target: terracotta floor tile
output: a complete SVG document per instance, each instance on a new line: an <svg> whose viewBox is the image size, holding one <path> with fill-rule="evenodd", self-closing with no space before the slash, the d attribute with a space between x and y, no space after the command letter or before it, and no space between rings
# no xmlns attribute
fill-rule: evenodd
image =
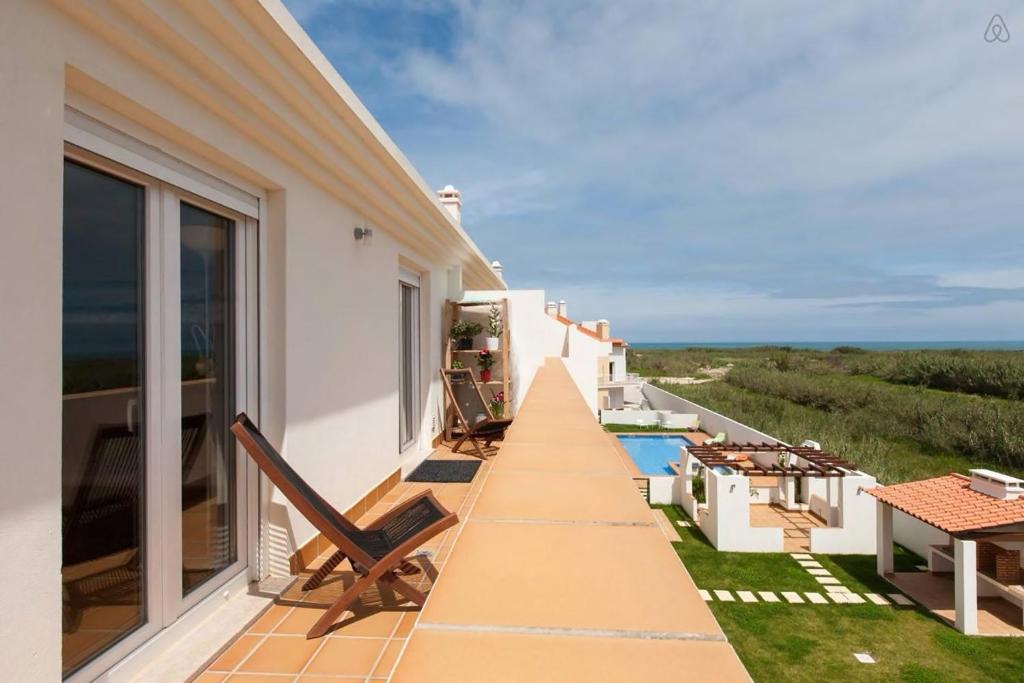
<svg viewBox="0 0 1024 683"><path fill-rule="evenodd" d="M390 675L398 658L400 652L405 643L405 640L392 640L387 645L376 666L374 667L372 675L375 677L381 677L385 678Z"/></svg>
<svg viewBox="0 0 1024 683"><path fill-rule="evenodd" d="M314 675L303 675L298 678L297 683L349 683L362 682L366 679L362 676L350 677L326 676Z"/></svg>
<svg viewBox="0 0 1024 683"><path fill-rule="evenodd" d="M392 683L505 683L509 681L521 681L533 683L561 683L567 681L614 683L631 683L651 681L713 681L717 683L748 682L750 678L727 642L721 642L471 633L457 633L416 630L392 678Z"/></svg>
<svg viewBox="0 0 1024 683"><path fill-rule="evenodd" d="M489 519L518 519L562 521L579 520L654 525L654 520L650 509L637 492L635 484L623 474L621 468L618 476L580 476L572 473L505 471L492 474L472 513L472 518Z"/></svg>
<svg viewBox="0 0 1024 683"><path fill-rule="evenodd" d="M403 615L399 625L392 637L397 638L406 638L412 630L418 616L419 612L411 612Z"/></svg>
<svg viewBox="0 0 1024 683"><path fill-rule="evenodd" d="M261 640L261 636L244 635L239 638L230 646L213 662L209 668L214 671L231 671L252 651Z"/></svg>
<svg viewBox="0 0 1024 683"><path fill-rule="evenodd" d="M390 637L401 618L409 612L402 611L392 611L381 610L370 612L362 612L346 615L330 633L332 637L336 636L341 637L351 636L368 637Z"/></svg>
<svg viewBox="0 0 1024 683"><path fill-rule="evenodd" d="M642 527L484 522L470 520L467 524L421 616L421 623L530 626L712 633L721 633L711 613L680 564L678 557L657 526ZM624 571L625 558L642 558L642 571Z"/></svg>
<svg viewBox="0 0 1024 683"><path fill-rule="evenodd" d="M204 672L194 679L191 683L221 683L227 676L227 674Z"/></svg>
<svg viewBox="0 0 1024 683"><path fill-rule="evenodd" d="M501 455L494 463L494 473L512 470L520 470L620 475L624 471L621 463L615 453L608 448L591 445L566 445L553 448L545 444L523 444L511 443L502 447Z"/></svg>
<svg viewBox="0 0 1024 683"><path fill-rule="evenodd" d="M278 623L288 615L292 608L290 605L274 604L259 617L248 630L249 633L260 634L270 633Z"/></svg>
<svg viewBox="0 0 1024 683"><path fill-rule="evenodd" d="M274 633L281 634L303 635L307 633L322 615L325 611L320 608L298 606L293 609L291 613L273 629Z"/></svg>
<svg viewBox="0 0 1024 683"><path fill-rule="evenodd" d="M294 675L278 675L264 674L242 673L235 673L226 679L225 683L290 683Z"/></svg>
<svg viewBox="0 0 1024 683"><path fill-rule="evenodd" d="M319 674L355 676L368 676L388 643L387 639L367 638L329 638L322 648L309 664L304 673L308 675Z"/></svg>
<svg viewBox="0 0 1024 683"><path fill-rule="evenodd" d="M320 644L320 639L308 640L303 636L283 636L268 636L239 667L239 671L257 673L299 673Z"/></svg>

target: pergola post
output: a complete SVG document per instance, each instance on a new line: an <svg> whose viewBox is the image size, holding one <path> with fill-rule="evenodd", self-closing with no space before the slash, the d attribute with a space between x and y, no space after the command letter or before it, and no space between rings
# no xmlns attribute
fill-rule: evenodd
<svg viewBox="0 0 1024 683"><path fill-rule="evenodd" d="M977 603L977 589L976 542L954 538L953 543L955 567L954 573L955 591L956 628L965 634L973 635L978 633Z"/></svg>
<svg viewBox="0 0 1024 683"><path fill-rule="evenodd" d="M886 576L894 573L893 532L893 508L879 499L876 503L877 509L876 519L877 551L877 570L879 575Z"/></svg>

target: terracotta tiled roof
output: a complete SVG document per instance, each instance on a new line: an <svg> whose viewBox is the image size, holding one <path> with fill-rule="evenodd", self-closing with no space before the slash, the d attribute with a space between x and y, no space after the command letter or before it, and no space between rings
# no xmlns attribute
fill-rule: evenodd
<svg viewBox="0 0 1024 683"><path fill-rule="evenodd" d="M871 489L866 492L888 504L947 533L956 533L1024 522L1024 498L1013 500L1002 500L970 489L971 478L955 473L939 477Z"/></svg>

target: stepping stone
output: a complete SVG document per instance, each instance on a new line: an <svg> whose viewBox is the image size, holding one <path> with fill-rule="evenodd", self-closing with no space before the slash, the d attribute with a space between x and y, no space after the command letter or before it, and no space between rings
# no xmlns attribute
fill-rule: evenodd
<svg viewBox="0 0 1024 683"><path fill-rule="evenodd" d="M863 596L871 602L876 605L886 606L890 605L889 601L882 596L877 594L870 593Z"/></svg>
<svg viewBox="0 0 1024 683"><path fill-rule="evenodd" d="M823 577L825 576L814 576L815 580L819 583L823 585L838 585L840 584L839 580L831 576Z"/></svg>
<svg viewBox="0 0 1024 683"><path fill-rule="evenodd" d="M927 565L915 565L915 568L920 571L928 571L928 569Z"/></svg>
<svg viewBox="0 0 1024 683"><path fill-rule="evenodd" d="M677 520L676 523L679 527L691 527L691 523L687 521L679 520Z"/></svg>
<svg viewBox="0 0 1024 683"><path fill-rule="evenodd" d="M791 553L791 558L798 560L813 560L812 556L808 554L802 553Z"/></svg>
<svg viewBox="0 0 1024 683"><path fill-rule="evenodd" d="M811 592L807 592L804 594L812 604L826 604L827 602L826 598L822 595L818 593Z"/></svg>
<svg viewBox="0 0 1024 683"><path fill-rule="evenodd" d="M785 591L787 592L782 592L782 595L788 603L793 604L802 604L805 602L799 594L795 592Z"/></svg>
<svg viewBox="0 0 1024 683"><path fill-rule="evenodd" d="M902 594L898 593L891 594L887 594L890 599L898 605L903 606L913 606L913 601L912 601Z"/></svg>
<svg viewBox="0 0 1024 683"><path fill-rule="evenodd" d="M751 591L737 591L737 594L741 601L745 603L756 603L757 599Z"/></svg>
<svg viewBox="0 0 1024 683"><path fill-rule="evenodd" d="M848 603L855 604L864 604L865 602L863 597L855 593L846 593L844 595Z"/></svg>
<svg viewBox="0 0 1024 683"><path fill-rule="evenodd" d="M734 602L735 600L734 596L727 590L714 590L713 592L716 599L723 602Z"/></svg>
<svg viewBox="0 0 1024 683"><path fill-rule="evenodd" d="M818 576L832 576L828 569L821 568L808 568L807 570L811 575Z"/></svg>
<svg viewBox="0 0 1024 683"><path fill-rule="evenodd" d="M712 597L708 591L704 589L698 589L698 592L701 598L705 601L711 601Z"/></svg>
<svg viewBox="0 0 1024 683"><path fill-rule="evenodd" d="M850 589L844 586L840 585L828 585L830 586L825 586L825 590L829 592L842 593L851 593Z"/></svg>
<svg viewBox="0 0 1024 683"><path fill-rule="evenodd" d="M775 603L780 602L779 598L773 592L767 591L759 591L758 594L763 601L770 603Z"/></svg>
<svg viewBox="0 0 1024 683"><path fill-rule="evenodd" d="M844 604L848 602L847 595L846 593L828 593L828 597L835 603L840 604Z"/></svg>
<svg viewBox="0 0 1024 683"><path fill-rule="evenodd" d="M819 562L812 560L798 560L798 562L802 567L807 568L822 568L822 566Z"/></svg>
<svg viewBox="0 0 1024 683"><path fill-rule="evenodd" d="M863 664L875 664L876 660L868 653L862 652L853 653L853 655L857 661Z"/></svg>

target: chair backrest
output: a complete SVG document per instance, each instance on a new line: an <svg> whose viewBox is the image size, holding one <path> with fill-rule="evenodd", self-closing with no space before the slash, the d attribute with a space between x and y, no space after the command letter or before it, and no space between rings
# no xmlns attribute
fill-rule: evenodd
<svg viewBox="0 0 1024 683"><path fill-rule="evenodd" d="M373 559L352 537L359 534L360 530L322 498L290 465L276 450L245 413L240 413L231 427L232 431L263 472L286 497L314 526L351 557L366 566L373 565Z"/></svg>
<svg viewBox="0 0 1024 683"><path fill-rule="evenodd" d="M463 427L468 430L478 425L487 423L492 420L489 404L471 370L467 368L460 368L456 369L441 369L441 376L451 403ZM462 385L467 381L473 390L460 392L460 395L456 395L454 383ZM484 420L476 422L471 422L478 414L484 414Z"/></svg>

